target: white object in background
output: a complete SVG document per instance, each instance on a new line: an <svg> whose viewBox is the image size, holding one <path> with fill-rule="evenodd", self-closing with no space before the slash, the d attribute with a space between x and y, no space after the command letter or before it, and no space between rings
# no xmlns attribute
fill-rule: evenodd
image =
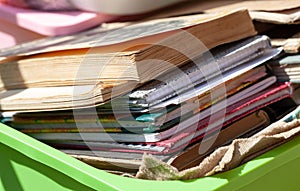
<svg viewBox="0 0 300 191"><path fill-rule="evenodd" d="M73 4L76 8L83 10L99 12L108 14L119 15L128 15L139 14L152 11L161 8L174 4L184 0L69 0L69 2Z"/></svg>

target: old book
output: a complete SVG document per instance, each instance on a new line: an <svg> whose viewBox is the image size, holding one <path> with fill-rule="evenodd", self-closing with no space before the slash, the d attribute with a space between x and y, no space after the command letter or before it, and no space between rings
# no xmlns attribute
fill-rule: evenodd
<svg viewBox="0 0 300 191"><path fill-rule="evenodd" d="M272 42L272 46L277 47L282 46L282 47L284 51L285 52L289 54L295 54L299 53L300 49L300 32L296 32L298 33L292 35L292 36L285 38L276 38L272 39L271 44ZM300 30L296 28L295 31L296 31ZM287 32L283 33L286 34L286 33ZM278 32L280 32L279 30Z"/></svg>
<svg viewBox="0 0 300 191"><path fill-rule="evenodd" d="M187 62L187 61L196 57L216 46L245 38L256 34L251 18L246 10L240 10L228 13L222 13L214 15L197 15L156 20L141 23L116 30L102 33L100 36L89 36L78 40L74 43L69 41L58 46L52 46L48 49L43 47L45 43L34 47L36 51L30 53L28 49L23 52L29 56L9 58L0 61L0 67L1 75L0 88L12 89L16 88L33 87L95 84L101 81L132 80L142 83L155 78L159 75ZM17 55L3 52L2 56L12 56ZM182 46L182 44L187 44L190 46ZM33 71L37 75L32 75Z"/></svg>
<svg viewBox="0 0 300 191"><path fill-rule="evenodd" d="M300 83L300 74L299 76L300 68L300 55L294 54L296 55L290 55L284 56L275 60L271 60L268 64L271 68L273 74L276 75L279 81L289 81L295 83Z"/></svg>
<svg viewBox="0 0 300 191"><path fill-rule="evenodd" d="M14 89L0 92L0 109L4 111L21 111L25 112L34 111L44 111L63 110L75 108L89 107L93 107L111 99L112 97L120 95L126 93L131 87L137 83L132 84L131 82L121 81L106 83L99 83L96 85L67 86L39 87L34 88L18 89Z"/></svg>
<svg viewBox="0 0 300 191"><path fill-rule="evenodd" d="M262 22L278 24L299 24L300 22L300 9L299 7L297 8L274 12L257 11L253 11L250 13L251 17L257 21Z"/></svg>
<svg viewBox="0 0 300 191"><path fill-rule="evenodd" d="M270 124L270 120L267 113L263 110L259 110L254 112L224 128L217 134L214 134L205 138L198 143L188 148L181 153L172 157L168 162L170 164L178 168L179 169L183 169L195 166L209 153L213 151L217 148L230 142L234 139L241 136L246 133L256 129L259 129L265 127Z"/></svg>
<svg viewBox="0 0 300 191"><path fill-rule="evenodd" d="M209 14L221 11L230 10L234 10L240 8L245 8L249 10L252 19L258 21L267 23L282 24L298 24L300 21L299 17L300 11L300 5L299 1L295 0L288 0L290 1L282 0L270 0L266 1L262 0L249 0L245 1L235 0L223 1L219 0L205 1L201 1L192 0L173 6L168 9L158 13L157 15L154 15L154 18L188 14L203 13Z"/></svg>

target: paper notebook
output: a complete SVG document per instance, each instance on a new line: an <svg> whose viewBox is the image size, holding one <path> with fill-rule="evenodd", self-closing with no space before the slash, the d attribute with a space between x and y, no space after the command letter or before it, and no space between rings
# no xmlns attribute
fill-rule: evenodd
<svg viewBox="0 0 300 191"><path fill-rule="evenodd" d="M300 55L296 54L294 55L290 55L284 56L275 60L268 62L268 64L271 68L273 74L276 75L279 81L289 81L295 83L300 83Z"/></svg>

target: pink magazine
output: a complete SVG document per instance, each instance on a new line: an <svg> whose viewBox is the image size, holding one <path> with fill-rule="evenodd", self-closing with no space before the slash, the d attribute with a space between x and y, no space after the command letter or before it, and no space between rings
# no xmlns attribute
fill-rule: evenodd
<svg viewBox="0 0 300 191"><path fill-rule="evenodd" d="M82 31L87 29L98 25L102 23L112 21L121 17L119 16L111 15L99 13L87 12L78 11L54 12L49 12L27 9L20 8L14 7L0 3L0 19L10 22L19 26L26 29L42 35L49 36L67 35Z"/></svg>

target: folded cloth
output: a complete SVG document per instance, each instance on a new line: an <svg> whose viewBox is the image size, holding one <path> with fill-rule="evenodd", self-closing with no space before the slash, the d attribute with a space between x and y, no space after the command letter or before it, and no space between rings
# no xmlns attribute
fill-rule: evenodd
<svg viewBox="0 0 300 191"><path fill-rule="evenodd" d="M155 180L185 180L198 178L211 175L232 169L275 147L299 135L300 131L300 119L295 119L290 122L279 121L274 123L258 133L248 138L234 139L230 145L221 147L217 149L207 157L197 166L179 172L176 168L161 161L148 154L144 154L142 163L136 176L137 178Z"/></svg>

